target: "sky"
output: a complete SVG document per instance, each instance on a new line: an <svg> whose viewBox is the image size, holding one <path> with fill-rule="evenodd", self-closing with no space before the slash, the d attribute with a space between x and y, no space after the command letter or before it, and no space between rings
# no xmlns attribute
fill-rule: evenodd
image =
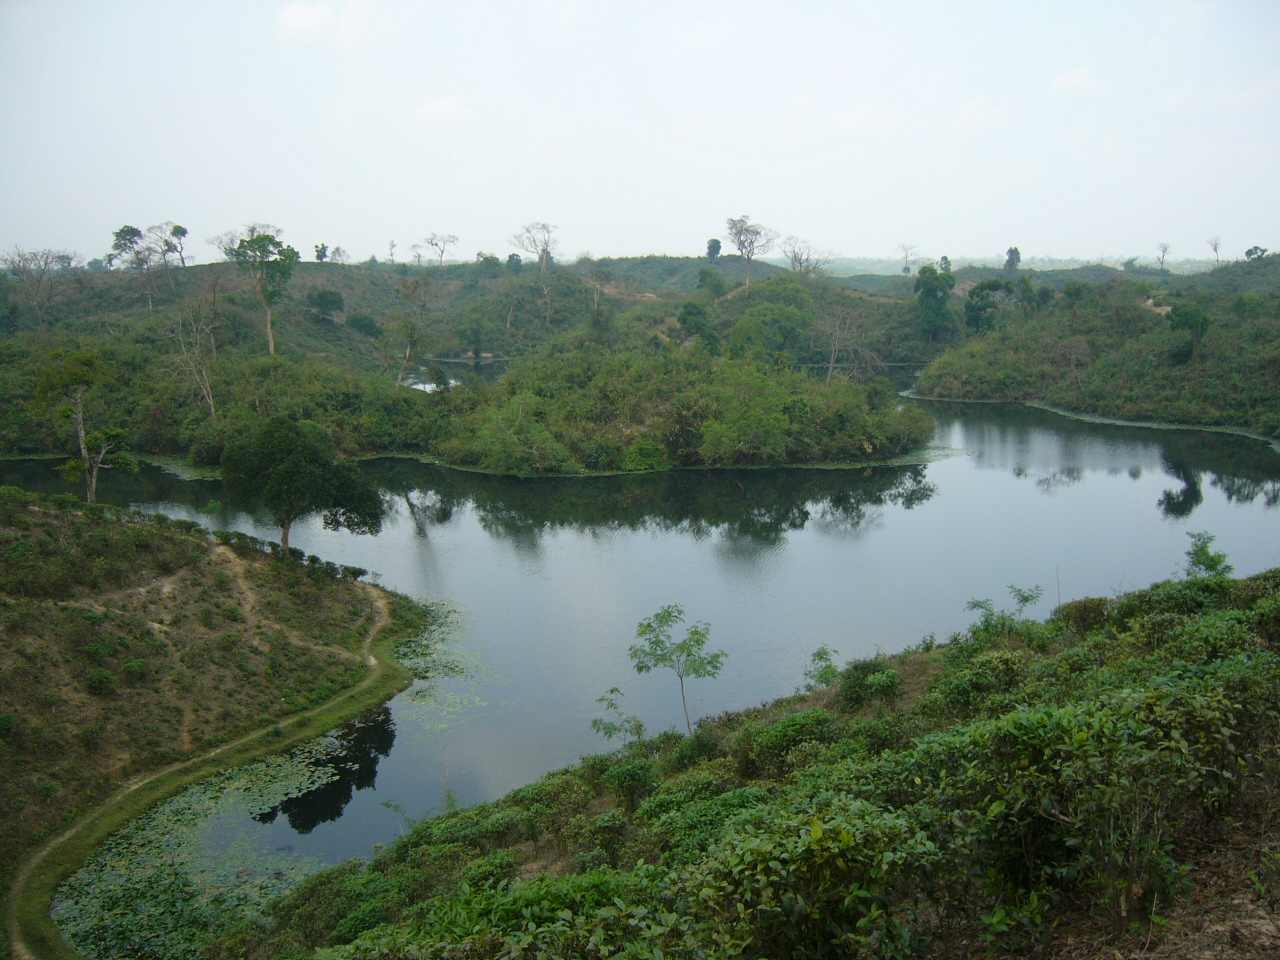
<svg viewBox="0 0 1280 960"><path fill-rule="evenodd" d="M0 0L0 248L63 248L98 257L118 226L176 221L188 227L200 260L217 256L205 239L250 222L276 223L307 258L322 240L361 260L398 242L397 260L432 231L460 236L451 258L513 251L511 236L529 220L554 223L562 255L698 254L738 214L843 256L890 256L905 242L924 256L996 256L1015 243L1025 256L1151 256L1166 241L1172 258L1210 256L1207 238L1221 236L1223 256L1237 257L1252 244L1279 248L1280 2L1161 3L750 2L391 2L351 0L84 3L58 0Z"/></svg>

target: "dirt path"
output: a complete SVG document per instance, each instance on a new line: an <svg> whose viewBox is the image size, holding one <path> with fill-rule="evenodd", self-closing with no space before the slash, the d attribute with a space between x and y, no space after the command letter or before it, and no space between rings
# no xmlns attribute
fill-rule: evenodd
<svg viewBox="0 0 1280 960"><path fill-rule="evenodd" d="M359 654L305 642L304 645L364 660L369 670L361 681L322 704L304 711L281 718L210 750L139 776L119 787L103 802L81 816L67 829L32 852L16 873L10 888L6 916L9 932L11 960L41 960L22 939L18 923L18 905L24 898L33 871L55 850L77 835L103 811L139 789L169 774L196 767L269 733L283 721L295 722L316 715L359 693L380 677L384 666L372 652L374 641L391 621L390 606L384 593L371 585L360 584L371 599L374 617ZM247 601L246 623L256 625L256 596L244 575L242 559L221 544L215 550L224 551L232 557L243 599ZM154 582L143 589L148 589L155 586ZM188 730L183 733L189 738Z"/></svg>

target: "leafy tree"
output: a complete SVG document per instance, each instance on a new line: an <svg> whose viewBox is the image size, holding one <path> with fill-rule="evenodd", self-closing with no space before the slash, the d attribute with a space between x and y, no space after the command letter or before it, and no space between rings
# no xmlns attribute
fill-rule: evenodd
<svg viewBox="0 0 1280 960"><path fill-rule="evenodd" d="M992 279L980 282L968 292L964 307L965 320L968 326L976 332L981 332L989 328L992 324L995 312L1002 296L1011 294L1013 287L1005 281Z"/></svg>
<svg viewBox="0 0 1280 960"><path fill-rule="evenodd" d="M678 322L688 337L698 337L710 350L718 349L719 340L714 327L709 319L705 308L697 302L689 301L682 305L677 316Z"/></svg>
<svg viewBox="0 0 1280 960"><path fill-rule="evenodd" d="M762 225L751 222L749 216L745 214L736 218L729 218L726 222L727 233L745 262L745 287L750 290L750 269L754 259L769 252L775 240L775 236L772 231Z"/></svg>
<svg viewBox="0 0 1280 960"><path fill-rule="evenodd" d="M944 255L939 258L938 267L939 272L946 274L952 274L952 264L948 256Z"/></svg>
<svg viewBox="0 0 1280 960"><path fill-rule="evenodd" d="M323 263L329 258L329 249L326 243L315 244L313 248L316 261Z"/></svg>
<svg viewBox="0 0 1280 960"><path fill-rule="evenodd" d="M1225 553L1212 550L1212 545L1215 539L1214 535L1201 531L1194 531L1187 534L1192 543L1186 552L1187 561L1186 574L1187 579L1206 578L1225 578L1230 577L1234 569L1229 562Z"/></svg>
<svg viewBox="0 0 1280 960"><path fill-rule="evenodd" d="M508 270L513 273L517 273L521 272L523 265L523 261L519 254L512 253L507 256L506 265Z"/></svg>
<svg viewBox="0 0 1280 960"><path fill-rule="evenodd" d="M359 534L379 532L385 508L378 490L364 479L354 464L336 461L332 442L323 427L308 421L295 422L285 417L273 417L259 423L228 440L222 457L223 480L232 494L262 503L281 529L281 546L288 550L291 526L300 519L320 511L327 529L346 529Z"/></svg>
<svg viewBox="0 0 1280 960"><path fill-rule="evenodd" d="M955 278L949 269L940 271L932 266L926 265L920 268L914 283L914 288L922 330L930 340L935 340L949 328L951 317L948 305L950 295L955 283Z"/></svg>
<svg viewBox="0 0 1280 960"><path fill-rule="evenodd" d="M87 425L86 404L92 392L110 383L112 372L95 352L77 351L56 356L41 370L37 383L37 400L52 408L56 414L70 417L75 432L79 457L63 464L63 473L70 479L82 479L85 485L85 500L90 503L96 502L96 488L100 470L118 467L131 471L137 470L137 462L126 450L127 435L122 429L111 427L94 430Z"/></svg>
<svg viewBox="0 0 1280 960"><path fill-rule="evenodd" d="M684 621L684 610L678 603L663 607L651 617L643 620L637 625L636 637L639 642L628 648L635 671L642 674L661 668L672 670L678 678L687 731L692 734L685 692L685 678L712 678L718 675L727 655L725 651L707 651L706 647L710 634L710 626L702 622L691 625L682 641L673 641L671 634L674 627Z"/></svg>
<svg viewBox="0 0 1280 960"><path fill-rule="evenodd" d="M619 688L613 687L595 701L605 710L606 716L592 719L590 729L609 740L621 736L624 742L643 739L645 732L645 725L639 717L622 712L620 702L623 695Z"/></svg>
<svg viewBox="0 0 1280 960"><path fill-rule="evenodd" d="M1194 361L1204 336L1207 332L1210 324L1210 319L1208 314L1200 305L1189 303L1175 305L1169 315L1170 324L1172 329L1186 331L1191 337L1191 357Z"/></svg>
<svg viewBox="0 0 1280 960"><path fill-rule="evenodd" d="M265 324L269 353L274 356L276 351L272 322L272 308L282 297L300 257L296 249L279 239L274 228L268 229L255 225L249 228L246 236L238 237L234 246L224 246L224 252L228 259L238 264L250 277L256 294L265 314Z"/></svg>
<svg viewBox="0 0 1280 960"><path fill-rule="evenodd" d="M1256 245L1249 248L1245 251L1245 257L1246 261L1252 261L1260 259L1267 255L1267 249Z"/></svg>
<svg viewBox="0 0 1280 960"><path fill-rule="evenodd" d="M721 241L717 238L712 238L707 241L706 250L706 256L709 262L715 263L719 258L721 251Z"/></svg>
<svg viewBox="0 0 1280 960"><path fill-rule="evenodd" d="M1004 266L1005 271L1015 271L1019 268L1021 260L1021 254L1019 248L1015 246L1011 246L1006 253L1006 260Z"/></svg>
<svg viewBox="0 0 1280 960"><path fill-rule="evenodd" d="M143 240L143 232L135 226L126 224L114 232L111 250L107 258L109 264L113 264L117 260L124 260L126 266L132 265L138 256Z"/></svg>

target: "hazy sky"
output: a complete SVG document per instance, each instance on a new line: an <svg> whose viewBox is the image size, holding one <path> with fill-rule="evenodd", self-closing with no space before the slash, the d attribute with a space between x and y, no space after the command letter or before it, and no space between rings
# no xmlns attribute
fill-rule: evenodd
<svg viewBox="0 0 1280 960"><path fill-rule="evenodd" d="M117 226L175 220L189 227L202 261L213 256L203 239L250 221L277 223L306 257L321 239L363 258L396 240L405 259L411 243L433 230L460 234L459 256L510 251L509 236L525 221L557 224L564 254L697 253L738 212L844 255L888 255L905 240L927 255L993 255L1015 242L1026 255L1153 254L1157 241L1171 242L1173 257L1209 255L1205 239L1217 233L1232 257L1253 243L1280 248L1280 2L1043 3L921 2L510 2L92 2L0 0L1 246L56 246L100 256Z"/></svg>

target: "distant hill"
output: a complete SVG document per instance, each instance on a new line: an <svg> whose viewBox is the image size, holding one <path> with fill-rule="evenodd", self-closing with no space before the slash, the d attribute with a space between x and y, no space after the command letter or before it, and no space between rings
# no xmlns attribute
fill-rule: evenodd
<svg viewBox="0 0 1280 960"><path fill-rule="evenodd" d="M746 263L739 255L723 255L713 264L704 257L679 257L652 255L637 257L584 259L568 267L580 276L599 278L618 287L620 292L633 293L690 293L697 289L700 271L709 268L714 269L730 288L742 283L746 280ZM787 272L781 267L762 261L754 261L751 268L752 280L761 280Z"/></svg>

